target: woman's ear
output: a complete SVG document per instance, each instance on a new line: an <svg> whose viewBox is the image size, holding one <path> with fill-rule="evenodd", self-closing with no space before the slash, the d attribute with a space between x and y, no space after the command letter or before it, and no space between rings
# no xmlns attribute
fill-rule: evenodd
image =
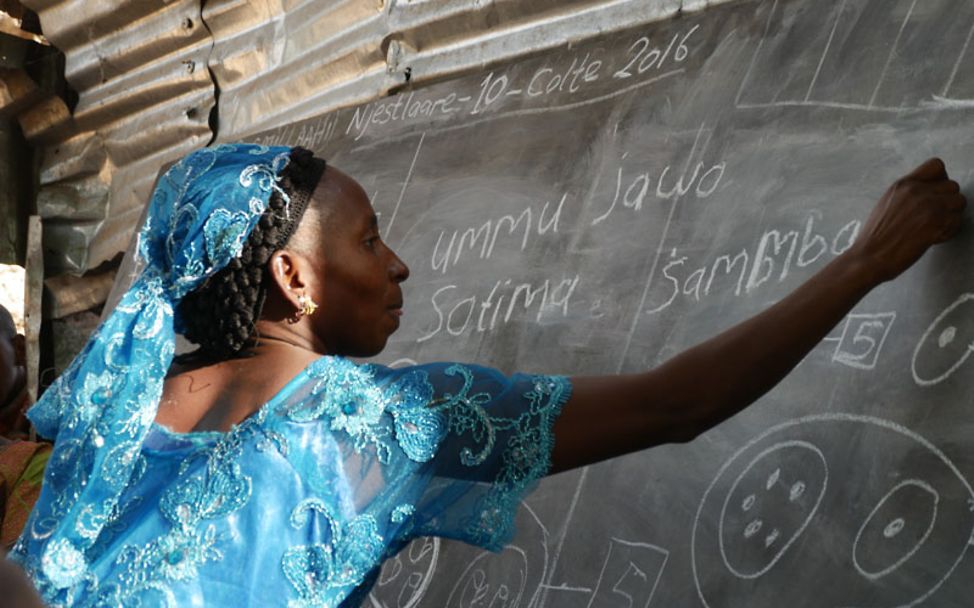
<svg viewBox="0 0 974 608"><path fill-rule="evenodd" d="M268 262L268 267L271 283L283 300L295 311L301 310L302 306L297 299L309 291L312 275L312 269L308 260L303 256L295 252L284 249L273 252Z"/></svg>

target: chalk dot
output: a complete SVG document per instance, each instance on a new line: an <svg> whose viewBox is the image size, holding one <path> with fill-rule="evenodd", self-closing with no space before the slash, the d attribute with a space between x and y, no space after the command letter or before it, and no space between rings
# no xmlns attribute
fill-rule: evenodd
<svg viewBox="0 0 974 608"><path fill-rule="evenodd" d="M751 509L754 505L756 501L756 497L753 493L745 498L742 504L742 510L747 511Z"/></svg>
<svg viewBox="0 0 974 608"><path fill-rule="evenodd" d="M803 495L806 489L806 485L801 481L799 481L792 485L789 494L789 499L792 503Z"/></svg>
<svg viewBox="0 0 974 608"><path fill-rule="evenodd" d="M755 519L750 522L746 527L744 531L744 537L749 539L759 532L763 525L763 522L759 519Z"/></svg>
<svg viewBox="0 0 974 608"><path fill-rule="evenodd" d="M777 483L780 477L780 469L776 469L768 478L766 484L766 489L769 490Z"/></svg>
<svg viewBox="0 0 974 608"><path fill-rule="evenodd" d="M955 326L949 326L942 331L938 339L938 343L941 348L948 346L952 342L953 342L956 336L957 330Z"/></svg>
<svg viewBox="0 0 974 608"><path fill-rule="evenodd" d="M902 531L905 526L905 522L903 518L897 518L890 522L885 528L883 533L886 538L890 539L898 535Z"/></svg>
<svg viewBox="0 0 974 608"><path fill-rule="evenodd" d="M765 539L765 547L768 548L772 546L776 541L780 535L780 531L778 529L774 529Z"/></svg>

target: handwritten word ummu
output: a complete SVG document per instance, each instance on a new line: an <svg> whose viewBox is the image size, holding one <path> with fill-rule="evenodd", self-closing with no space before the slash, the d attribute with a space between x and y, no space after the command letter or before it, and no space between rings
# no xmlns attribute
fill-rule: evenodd
<svg viewBox="0 0 974 608"><path fill-rule="evenodd" d="M768 230L762 236L753 253L744 248L735 254L725 254L687 273L688 256L678 256L676 248L671 252L669 260L663 268L663 297L652 298L659 304L647 311L647 315L659 313L673 304L680 295L687 296L698 301L714 292L715 281L728 277L732 280L734 296L750 292L768 281L781 282L787 278L793 266L806 267L828 253L838 255L851 247L861 228L861 222L857 220L850 221L839 229L830 240L815 230L816 213L808 217L803 231L793 230L788 231Z"/></svg>
<svg viewBox="0 0 974 608"><path fill-rule="evenodd" d="M445 330L450 336L460 336L467 332L484 332L493 330L500 324L507 324L517 315L534 310L534 320L539 323L546 314L568 316L570 302L579 281L579 274L554 282L549 278L536 285L530 282L515 283L510 279L497 280L486 297L458 293L459 287L451 284L440 288L433 293L430 302L436 314L435 326L416 341L421 342L427 341Z"/></svg>
<svg viewBox="0 0 974 608"><path fill-rule="evenodd" d="M546 201L535 219L535 213L529 205L516 217L511 213L498 218L486 220L482 225L461 230L453 230L444 244L444 238L447 233L442 230L438 236L431 258L432 269L445 273L449 267L457 265L465 252L473 252L479 247L479 259L487 259L491 257L501 231L506 230L507 236L513 236L518 229L522 227L520 250L524 250L528 243L531 235L535 233L540 236L548 232L557 233L562 210L567 197L566 193L561 199L550 218L545 219L550 202Z"/></svg>

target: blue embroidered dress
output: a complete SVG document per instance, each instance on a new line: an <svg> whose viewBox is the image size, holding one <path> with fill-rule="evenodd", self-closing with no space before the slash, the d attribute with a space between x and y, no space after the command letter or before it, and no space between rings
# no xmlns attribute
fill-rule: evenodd
<svg viewBox="0 0 974 608"><path fill-rule="evenodd" d="M381 563L417 535L435 535L458 539L490 549L500 549L512 534L512 519L520 499L548 469L553 423L571 390L567 378L517 375L509 378L486 368L451 364L392 369L324 356L288 383L276 397L228 433L173 434L154 423L164 379L173 358L180 300L236 257L274 191L289 201L277 182L291 149L230 143L195 151L161 176L139 235L137 260L142 267L134 282L73 362L28 413L42 436L56 440L40 496L10 557L24 567L46 602L54 606L357 606L373 583Z"/></svg>
<svg viewBox="0 0 974 608"><path fill-rule="evenodd" d="M497 551L512 537L512 519L522 497L547 470L552 442L551 427L571 388L565 378L519 375L508 378L493 370L454 363L398 369L356 364L341 358L323 357L312 364L260 410L227 433L173 434L157 424L150 430L127 488L121 495L117 510L88 554L89 568L82 580L57 598L70 606L222 606L357 607L372 586L382 561L418 535L436 535L460 540Z"/></svg>

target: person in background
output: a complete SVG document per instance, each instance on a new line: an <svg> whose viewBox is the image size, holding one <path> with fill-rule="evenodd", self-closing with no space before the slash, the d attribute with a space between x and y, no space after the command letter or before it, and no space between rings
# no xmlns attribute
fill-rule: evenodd
<svg viewBox="0 0 974 608"><path fill-rule="evenodd" d="M26 380L24 336L17 333L13 318L7 309L0 305L0 556L8 551L22 531L30 511L40 492L44 469L51 451L51 444L25 441L30 427L24 415L29 403ZM30 608L43 605L29 581L18 567L0 557L0 606L14 608Z"/></svg>
<svg viewBox="0 0 974 608"><path fill-rule="evenodd" d="M29 580L16 565L0 557L0 608L40 608L44 606Z"/></svg>
<svg viewBox="0 0 974 608"><path fill-rule="evenodd" d="M0 305L0 435L8 439L26 439L29 432L29 424L26 419L25 414L30 404L27 388L25 337L18 333L11 313Z"/></svg>

